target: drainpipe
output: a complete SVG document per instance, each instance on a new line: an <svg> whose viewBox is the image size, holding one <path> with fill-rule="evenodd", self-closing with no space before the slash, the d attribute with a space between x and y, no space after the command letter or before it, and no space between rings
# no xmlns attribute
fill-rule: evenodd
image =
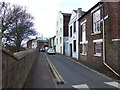
<svg viewBox="0 0 120 90"><path fill-rule="evenodd" d="M104 22L104 14L103 16L104 12L103 5L102 7L102 14L103 24L102 22L103 26L103 63L105 63L105 35Z"/></svg>

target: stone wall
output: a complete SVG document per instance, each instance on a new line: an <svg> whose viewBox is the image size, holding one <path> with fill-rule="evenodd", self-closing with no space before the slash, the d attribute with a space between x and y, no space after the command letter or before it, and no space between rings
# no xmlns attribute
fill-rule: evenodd
<svg viewBox="0 0 120 90"><path fill-rule="evenodd" d="M25 81L34 62L37 58L38 54L38 50L33 49L25 51L18 52L13 54L8 51L7 51L3 49L2 52L2 88L22 88L24 85Z"/></svg>

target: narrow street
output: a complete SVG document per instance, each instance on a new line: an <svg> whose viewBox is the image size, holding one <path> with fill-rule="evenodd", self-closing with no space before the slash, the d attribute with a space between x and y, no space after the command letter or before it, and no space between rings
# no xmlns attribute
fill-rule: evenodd
<svg viewBox="0 0 120 90"><path fill-rule="evenodd" d="M82 88L86 88L86 90L93 90L93 89L95 90L97 88L104 88L101 90L105 89L106 90L108 87L108 90L118 90L119 85L117 80L112 80L112 79L102 75L91 70L83 66L82 65L75 62L71 59L70 58L63 55L59 55L57 54L55 55L47 55L47 56L49 59L53 64L56 68L61 76L64 80L64 84L59 85L58 87L61 88L75 88L79 89Z"/></svg>

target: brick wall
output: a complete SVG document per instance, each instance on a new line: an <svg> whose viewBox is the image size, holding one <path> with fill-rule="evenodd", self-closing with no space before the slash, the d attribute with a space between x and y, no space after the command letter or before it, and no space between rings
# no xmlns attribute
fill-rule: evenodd
<svg viewBox="0 0 120 90"><path fill-rule="evenodd" d="M120 58L119 60L120 54L119 56L120 50L119 52L120 41L112 41L115 39L119 39L120 37L118 36L120 36L119 32L120 30L119 23L118 19L119 21L120 9L120 3L115 3L116 2L112 3L106 3L106 6L108 6L108 10L109 20L108 18L109 22L108 24L109 26L108 30L107 28L106 31L106 63L113 69L118 73L120 74L119 65L119 64Z"/></svg>
<svg viewBox="0 0 120 90"><path fill-rule="evenodd" d="M106 2L101 4L102 5L100 9L101 11L101 19L107 15L108 15L108 18L104 20L104 24L105 38L105 63L108 65L119 74L120 74L120 66L119 68L120 62L120 41L111 41L115 39L120 39L120 1L118 4L118 2L113 3L109 2ZM95 34L91 35L93 30L92 19L92 15L91 11L95 9L99 4L97 5L87 12L83 17L79 19L79 24L80 38L80 42L82 37L82 32L80 23L84 21L85 19L87 20L86 25L87 23L87 30L86 35L87 33L88 46L87 51L87 55L80 55L79 59L80 61L84 61L88 63L93 63L94 61L94 65L96 62L96 65L99 64L103 65L103 41L102 43L102 47L101 45L102 49L102 55L99 57L94 56L94 45L93 40L99 39L103 39L103 23L101 20L100 30L101 28L101 33L97 34Z"/></svg>
<svg viewBox="0 0 120 90"><path fill-rule="evenodd" d="M2 88L22 88L31 68L33 64L36 59L38 54L38 50L33 50L23 51L15 54L15 56L11 54L10 53L3 50L2 53Z"/></svg>
<svg viewBox="0 0 120 90"><path fill-rule="evenodd" d="M62 36L68 36L68 25L70 18L70 16L64 16L64 26L63 24L64 30L64 34L63 32L64 35Z"/></svg>
<svg viewBox="0 0 120 90"><path fill-rule="evenodd" d="M80 55L80 60L91 62L94 61L96 63L102 63L103 62L102 58L102 54L100 57L94 56L94 45L93 40L100 39L102 39L102 28L101 29L101 33L99 34L94 34L96 35L93 34L92 36L93 30L92 17L92 13L90 12L88 13L83 17L80 19L79 27L80 33L80 41L82 41L82 32L81 21L82 23L85 19L86 21L86 40L88 41L87 46L87 55ZM102 27L102 22L101 23L101 27Z"/></svg>

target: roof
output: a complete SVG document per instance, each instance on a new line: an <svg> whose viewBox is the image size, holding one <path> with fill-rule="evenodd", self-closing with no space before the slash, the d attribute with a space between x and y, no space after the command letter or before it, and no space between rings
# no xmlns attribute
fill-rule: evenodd
<svg viewBox="0 0 120 90"><path fill-rule="evenodd" d="M38 42L44 43L48 43L48 40L38 40Z"/></svg>
<svg viewBox="0 0 120 90"><path fill-rule="evenodd" d="M77 10L72 10L76 13L77 13Z"/></svg>
<svg viewBox="0 0 120 90"><path fill-rule="evenodd" d="M60 13L64 15L62 16L71 16L71 13Z"/></svg>
<svg viewBox="0 0 120 90"><path fill-rule="evenodd" d="M84 13L78 20L80 19L93 10L94 8L103 3L104 2L98 2L98 3L93 6L93 7L86 12L84 12Z"/></svg>

